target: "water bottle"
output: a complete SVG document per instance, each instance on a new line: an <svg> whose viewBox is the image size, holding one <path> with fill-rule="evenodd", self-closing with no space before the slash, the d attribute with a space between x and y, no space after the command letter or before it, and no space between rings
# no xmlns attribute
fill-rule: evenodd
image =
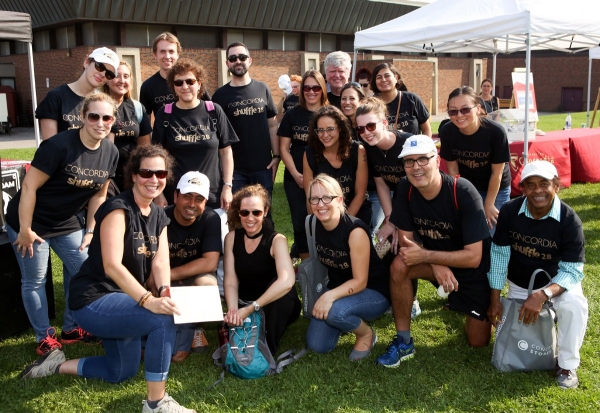
<svg viewBox="0 0 600 413"><path fill-rule="evenodd" d="M566 118L565 125L565 130L569 130L571 129L572 119L570 114L568 114Z"/></svg>

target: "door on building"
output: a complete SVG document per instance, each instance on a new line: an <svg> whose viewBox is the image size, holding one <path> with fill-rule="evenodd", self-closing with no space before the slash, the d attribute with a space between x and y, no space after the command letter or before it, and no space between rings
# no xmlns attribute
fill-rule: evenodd
<svg viewBox="0 0 600 413"><path fill-rule="evenodd" d="M582 111L583 107L583 87L562 87L562 93L561 104L563 112L577 112Z"/></svg>

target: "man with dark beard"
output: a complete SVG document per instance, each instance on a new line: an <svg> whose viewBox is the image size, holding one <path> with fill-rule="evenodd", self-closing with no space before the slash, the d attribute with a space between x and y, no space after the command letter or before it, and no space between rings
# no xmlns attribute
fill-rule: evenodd
<svg viewBox="0 0 600 413"><path fill-rule="evenodd" d="M252 59L246 46L238 41L228 45L226 53L227 58L226 64L232 75L232 80L217 90L213 97L213 101L219 104L225 112L239 139L239 143L232 145L234 162L233 193L246 186L254 184L260 184L264 186L272 197L273 185L280 159L279 148L279 139L277 135L276 107L268 87L262 82L251 79L248 70L252 63Z"/></svg>

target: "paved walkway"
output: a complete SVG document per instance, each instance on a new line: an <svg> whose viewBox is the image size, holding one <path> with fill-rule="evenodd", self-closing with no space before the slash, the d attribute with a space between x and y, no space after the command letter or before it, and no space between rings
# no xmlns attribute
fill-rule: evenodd
<svg viewBox="0 0 600 413"><path fill-rule="evenodd" d="M34 128L32 127L18 127L12 129L10 135L6 133L4 134L0 133L0 151L4 149L36 148Z"/></svg>

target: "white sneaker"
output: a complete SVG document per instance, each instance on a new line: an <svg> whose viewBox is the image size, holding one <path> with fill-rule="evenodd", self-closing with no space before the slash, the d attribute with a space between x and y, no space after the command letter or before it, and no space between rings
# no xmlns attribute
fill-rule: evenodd
<svg viewBox="0 0 600 413"><path fill-rule="evenodd" d="M411 311L411 320L413 320L421 314L421 310L420 308L419 301L414 299Z"/></svg>
<svg viewBox="0 0 600 413"><path fill-rule="evenodd" d="M60 348L55 348L50 351L28 366L21 372L20 377L22 379L40 378L55 374L58 366L66 361L65 355Z"/></svg>
<svg viewBox="0 0 600 413"><path fill-rule="evenodd" d="M196 410L186 408L182 406L166 393L165 394L164 398L160 401L155 409L151 409L148 405L147 400L144 400L143 405L142 413L196 413Z"/></svg>

